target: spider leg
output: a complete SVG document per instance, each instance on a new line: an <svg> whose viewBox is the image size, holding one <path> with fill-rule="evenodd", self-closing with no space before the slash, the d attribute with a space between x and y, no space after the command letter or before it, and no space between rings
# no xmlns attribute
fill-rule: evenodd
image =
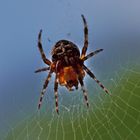
<svg viewBox="0 0 140 140"><path fill-rule="evenodd" d="M57 114L59 114L58 105L58 80L56 75L55 80L54 86L55 100L55 105Z"/></svg>
<svg viewBox="0 0 140 140"><path fill-rule="evenodd" d="M42 30L40 30L38 37L38 47L42 58L45 64L46 62L47 65L51 65L51 61L47 59L43 50L42 43L41 42L41 38Z"/></svg>
<svg viewBox="0 0 140 140"><path fill-rule="evenodd" d="M84 65L83 66L84 69L90 77L94 79L99 86L107 93L110 94L109 92L102 83L98 80L97 79L93 73Z"/></svg>
<svg viewBox="0 0 140 140"><path fill-rule="evenodd" d="M39 100L38 109L40 109L44 95L49 82L51 77L52 71L50 71L44 83L43 88L41 92L40 99Z"/></svg>
<svg viewBox="0 0 140 140"><path fill-rule="evenodd" d="M34 72L36 73L45 71L50 70L50 67L45 67L43 68L38 69Z"/></svg>
<svg viewBox="0 0 140 140"><path fill-rule="evenodd" d="M82 59L84 61L97 54L102 51L103 51L103 49L99 49L95 51L90 53Z"/></svg>
<svg viewBox="0 0 140 140"><path fill-rule="evenodd" d="M82 49L82 51L81 58L85 57L86 52L88 47L88 28L86 20L84 16L85 15L81 15L83 20L84 26L84 45Z"/></svg>
<svg viewBox="0 0 140 140"><path fill-rule="evenodd" d="M89 107L88 99L87 94L87 92L85 88L83 80L80 78L79 77L79 81L81 85L84 96L84 97L87 107Z"/></svg>

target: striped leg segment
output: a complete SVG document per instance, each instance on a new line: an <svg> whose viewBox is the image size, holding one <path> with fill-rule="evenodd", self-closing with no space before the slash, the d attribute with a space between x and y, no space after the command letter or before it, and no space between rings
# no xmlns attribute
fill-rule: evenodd
<svg viewBox="0 0 140 140"><path fill-rule="evenodd" d="M82 59L84 61L97 54L102 51L103 51L103 49L99 49L95 51L90 53Z"/></svg>
<svg viewBox="0 0 140 140"><path fill-rule="evenodd" d="M99 86L108 94L111 94L109 92L102 83L98 80L97 79L93 73L84 65L83 66L84 70L86 71L88 75L96 81L96 84L97 82Z"/></svg>
<svg viewBox="0 0 140 140"><path fill-rule="evenodd" d="M45 68L38 69L34 72L36 73L45 71L50 70L50 67L43 67Z"/></svg>
<svg viewBox="0 0 140 140"><path fill-rule="evenodd" d="M82 49L82 51L81 58L85 57L86 52L88 47L88 28L86 20L84 16L85 15L81 15L83 20L84 26L84 45Z"/></svg>
<svg viewBox="0 0 140 140"><path fill-rule="evenodd" d="M52 72L50 71L47 77L43 86L43 88L41 92L40 99L39 100L38 109L40 109L40 106L41 108L43 98L47 87L51 77Z"/></svg>
<svg viewBox="0 0 140 140"><path fill-rule="evenodd" d="M55 99L55 103L56 109L57 114L59 114L58 105L58 80L56 75L54 86Z"/></svg>
<svg viewBox="0 0 140 140"><path fill-rule="evenodd" d="M41 38L42 30L40 30L38 37L38 47L42 58L45 64L46 62L47 65L51 65L51 61L47 59L43 50L42 43L41 42Z"/></svg>
<svg viewBox="0 0 140 140"><path fill-rule="evenodd" d="M87 94L87 92L84 86L83 80L79 78L79 81L81 85L84 96L84 97L87 107L89 107L88 99Z"/></svg>

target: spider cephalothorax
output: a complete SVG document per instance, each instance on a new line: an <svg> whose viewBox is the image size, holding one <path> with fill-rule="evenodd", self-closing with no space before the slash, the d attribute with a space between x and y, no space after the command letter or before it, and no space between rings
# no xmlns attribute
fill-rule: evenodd
<svg viewBox="0 0 140 140"><path fill-rule="evenodd" d="M53 48L51 53L52 57L52 61L48 60L46 57L42 47L41 40L41 36L42 30L40 30L38 37L38 47L41 54L43 60L45 64L47 64L49 67L42 68L35 71L35 72L48 71L49 69L49 73L46 79L42 89L40 98L38 106L39 110L40 109L42 102L43 97L47 87L52 74L53 73L55 73L55 79L54 88L55 98L56 110L58 114L58 91L57 93L58 88L58 84L62 85L60 86L65 86L68 90L72 91L74 86L76 90L77 88L78 90L78 85L80 82L84 96L87 106L89 106L87 95L87 93L85 89L83 80L85 75L85 72L98 83L101 88L107 93L109 93L108 91L99 80L97 80L94 74L84 65L84 61L102 51L104 49L100 49L90 53L87 56L86 53L88 46L88 32L87 23L83 15L82 14L82 18L84 23L84 47L83 45L81 56L78 48L75 44L70 41L66 40L61 40L56 43Z"/></svg>

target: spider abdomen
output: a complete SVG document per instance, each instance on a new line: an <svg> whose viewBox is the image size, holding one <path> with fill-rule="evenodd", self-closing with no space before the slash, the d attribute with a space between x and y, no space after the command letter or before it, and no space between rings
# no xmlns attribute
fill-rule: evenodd
<svg viewBox="0 0 140 140"><path fill-rule="evenodd" d="M52 50L52 61L55 62L59 60L61 61L65 61L65 63L69 63L68 60L69 62L70 58L75 58L75 59L80 57L80 52L77 46L73 43L69 41L65 40L61 40L57 42Z"/></svg>

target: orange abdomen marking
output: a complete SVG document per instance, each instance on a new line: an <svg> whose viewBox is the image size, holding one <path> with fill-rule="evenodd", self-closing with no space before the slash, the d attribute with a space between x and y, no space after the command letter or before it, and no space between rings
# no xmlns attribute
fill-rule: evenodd
<svg viewBox="0 0 140 140"><path fill-rule="evenodd" d="M66 82L72 80L73 81L77 80L77 75L72 66L67 66L69 67L64 67L64 68L60 70L60 72L58 76L59 82L61 85L65 85L68 83Z"/></svg>

